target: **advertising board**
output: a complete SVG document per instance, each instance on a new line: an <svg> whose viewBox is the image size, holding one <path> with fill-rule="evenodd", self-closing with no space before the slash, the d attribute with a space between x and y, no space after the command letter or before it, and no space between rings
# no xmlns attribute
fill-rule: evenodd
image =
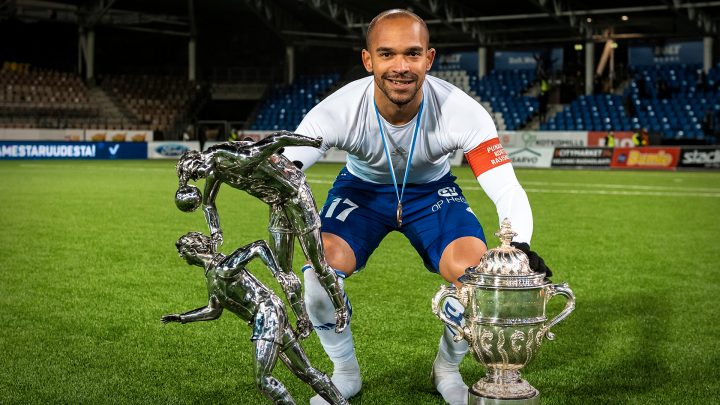
<svg viewBox="0 0 720 405"><path fill-rule="evenodd" d="M552 167L610 167L613 154L613 148L555 148L552 160Z"/></svg>
<svg viewBox="0 0 720 405"><path fill-rule="evenodd" d="M616 168L623 168L646 169L675 170L678 164L680 153L680 148L674 147L636 147L634 148L614 148L611 167Z"/></svg>
<svg viewBox="0 0 720 405"><path fill-rule="evenodd" d="M86 142L20 141L0 141L0 159L116 159L147 159L147 144L143 142Z"/></svg>

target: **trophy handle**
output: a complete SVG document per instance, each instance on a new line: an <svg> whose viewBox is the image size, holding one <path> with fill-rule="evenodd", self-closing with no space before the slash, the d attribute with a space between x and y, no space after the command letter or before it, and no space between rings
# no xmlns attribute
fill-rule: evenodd
<svg viewBox="0 0 720 405"><path fill-rule="evenodd" d="M567 317L575 309L575 298L574 294L567 283L551 285L547 286L548 298L549 301L554 295L561 295L567 297L567 302L563 311L554 318L544 327L542 332L548 340L554 340L555 336L549 329Z"/></svg>
<svg viewBox="0 0 720 405"><path fill-rule="evenodd" d="M432 301L432 312L444 323L455 332L454 341L458 342L471 336L466 336L466 331L447 317L443 311L440 308L441 303L448 297L453 297L462 302L458 294L456 287L452 286L450 287L443 285L433 298Z"/></svg>

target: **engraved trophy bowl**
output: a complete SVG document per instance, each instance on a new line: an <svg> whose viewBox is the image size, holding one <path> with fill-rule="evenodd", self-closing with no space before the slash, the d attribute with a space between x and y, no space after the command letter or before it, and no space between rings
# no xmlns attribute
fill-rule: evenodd
<svg viewBox="0 0 720 405"><path fill-rule="evenodd" d="M466 340L475 358L486 367L486 375L469 389L469 404L536 404L540 402L540 392L522 378L519 371L536 356L544 338L553 341L554 335L549 329L566 318L575 309L575 296L567 284L554 284L541 273L535 272L530 268L526 254L510 245L513 237L517 235L511 229L509 220L504 219L497 235L501 241L501 245L486 252L477 266L468 268L460 280L462 286L458 289L453 286L442 286L431 302L433 313L455 332L455 341ZM463 314L464 326L454 322L439 308L448 297L454 297L466 308ZM545 311L547 302L556 295L561 295L567 298L565 309L548 323Z"/></svg>

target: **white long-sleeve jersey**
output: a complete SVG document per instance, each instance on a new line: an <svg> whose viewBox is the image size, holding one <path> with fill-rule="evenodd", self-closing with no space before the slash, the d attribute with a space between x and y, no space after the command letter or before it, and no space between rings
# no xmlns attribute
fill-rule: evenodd
<svg viewBox="0 0 720 405"><path fill-rule="evenodd" d="M419 123L416 116L404 125L392 125L381 117L379 123L374 106L374 84L372 76L351 82L322 101L307 114L295 132L304 135L324 138L320 149L305 147L288 147L284 153L290 160L303 162L303 171L311 166L331 147L348 152L347 168L350 173L368 182L383 184L393 184L381 137L379 125L383 127L396 179L401 185L404 178L415 126L419 127L407 180L409 184L425 183L439 179L450 171L449 154L458 149L463 150L481 187L495 204L500 222L505 218L510 219L514 231L519 234L513 241L530 243L533 229L532 212L525 192L517 180L510 161L500 143L492 118L482 106L460 89L445 81L428 75L423 84L423 110Z"/></svg>

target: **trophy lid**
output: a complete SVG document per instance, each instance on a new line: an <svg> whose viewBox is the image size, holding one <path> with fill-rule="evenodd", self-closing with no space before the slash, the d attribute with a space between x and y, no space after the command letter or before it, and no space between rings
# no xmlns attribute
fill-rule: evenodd
<svg viewBox="0 0 720 405"><path fill-rule="evenodd" d="M502 221L500 230L495 234L501 241L500 246L489 250L483 255L478 265L467 269L465 274L460 281L465 281L476 284L510 287L528 287L542 285L545 274L536 272L531 269L527 255L522 251L511 245L512 240L517 234L511 228L510 222L507 218Z"/></svg>

